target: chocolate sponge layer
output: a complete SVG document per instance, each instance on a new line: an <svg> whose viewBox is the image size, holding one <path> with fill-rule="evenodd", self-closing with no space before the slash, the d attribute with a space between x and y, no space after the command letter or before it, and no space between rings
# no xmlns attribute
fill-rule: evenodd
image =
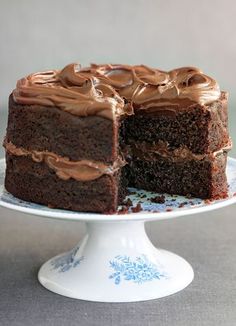
<svg viewBox="0 0 236 326"><path fill-rule="evenodd" d="M117 126L118 122L96 116L80 117L61 110L55 107L44 107L36 105L22 105L15 103L12 96L9 97L9 112L7 132L7 141L11 141L15 146L24 148L28 150L36 150L41 151L46 150L71 159L75 161L83 159L90 159L96 161L111 163L116 159L118 154L117 149Z"/></svg>
<svg viewBox="0 0 236 326"><path fill-rule="evenodd" d="M222 153L216 157L211 161L207 159L182 161L178 162L174 162L170 159L156 155L155 159L151 161L133 157L131 163L126 168L130 186L157 192L184 195L190 195L202 198L224 198L227 194L227 181L225 172L227 157L227 153Z"/></svg>
<svg viewBox="0 0 236 326"><path fill-rule="evenodd" d="M120 171L112 176L110 175L105 175L93 181L81 182L71 179L66 181L58 178L54 171L49 168L45 163L38 163L31 160L31 158L23 156L19 157L7 154L6 156L7 170L6 168L5 186L6 190L20 199L50 206L56 208L60 208L78 211L83 211L107 213L112 213L116 212L118 204L125 198L126 190L122 183L122 179Z"/></svg>
<svg viewBox="0 0 236 326"><path fill-rule="evenodd" d="M184 145L195 153L206 153L213 152L223 147L228 141L229 136L228 133L227 100L227 93L222 92L220 99L206 106L197 104L195 104L180 110L166 106L153 111L150 108L149 112L138 110L135 115L129 117L125 120L122 134L125 142L134 141L144 141L154 143L161 140L169 143L169 147L174 149L182 145Z"/></svg>

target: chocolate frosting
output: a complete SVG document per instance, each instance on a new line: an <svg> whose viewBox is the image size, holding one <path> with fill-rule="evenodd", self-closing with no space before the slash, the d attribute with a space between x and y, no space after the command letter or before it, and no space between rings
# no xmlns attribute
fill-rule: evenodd
<svg viewBox="0 0 236 326"><path fill-rule="evenodd" d="M195 103L206 105L220 98L220 88L216 81L197 68L191 67L185 67L172 70L168 72L148 67L144 65L138 65L132 66L128 65L110 64L99 65L93 64L87 68L81 68L80 65L70 64L61 70L56 70L34 73L18 81L16 88L13 92L14 99L17 103L30 105L35 104L47 106L55 106L63 110L79 116L98 115L109 119L113 119L115 115L129 114L133 114L134 110L146 110L166 106L172 107L176 109Z"/></svg>
<svg viewBox="0 0 236 326"><path fill-rule="evenodd" d="M174 162L178 162L194 160L205 160L211 161L215 159L215 157L229 151L232 147L232 142L230 138L227 143L220 149L214 152L207 153L203 154L198 154L194 153L189 149L183 145L178 148L174 149L169 148L168 143L164 141L160 141L155 144L151 144L146 142L139 142L133 143L127 146L126 151L126 156L133 155L140 158L146 160L150 160L152 161L159 156L166 158Z"/></svg>
<svg viewBox="0 0 236 326"><path fill-rule="evenodd" d="M17 147L11 142L7 142L5 139L4 146L7 152L16 156L30 156L34 162L43 162L49 166L56 174L60 179L67 180L72 178L78 181L92 181L104 175L112 175L127 163L119 157L112 165L104 164L106 163L89 160L72 161L65 157L63 157L52 152L44 151L28 150L22 147ZM154 145L143 142L135 143L127 146L124 154L128 158L130 155L153 161L156 155L167 158L174 162L178 162L192 160L214 160L216 156L220 155L230 150L232 146L231 138L229 142L219 150L215 152L204 154L196 154L191 152L187 147L183 146L174 150L168 149L168 143L161 141Z"/></svg>
<svg viewBox="0 0 236 326"><path fill-rule="evenodd" d="M97 179L103 175L112 175L127 163L120 158L118 159L111 165L106 164L101 162L97 162L89 160L71 161L67 157L62 157L54 153L46 151L35 151L37 150L30 151L25 149L21 147L17 147L11 142L6 142L5 140L4 145L8 153L17 156L30 156L34 162L45 162L51 169L55 171L58 177L65 180L72 178L78 181L91 181Z"/></svg>

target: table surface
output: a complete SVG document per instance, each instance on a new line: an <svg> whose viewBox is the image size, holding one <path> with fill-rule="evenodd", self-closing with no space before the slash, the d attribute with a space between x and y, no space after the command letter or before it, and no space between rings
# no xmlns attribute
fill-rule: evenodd
<svg viewBox="0 0 236 326"><path fill-rule="evenodd" d="M175 252L188 260L195 270L195 278L192 284L183 291L171 296L156 300L138 303L113 304L88 302L66 298L47 291L37 282L37 273L40 266L47 260L57 254L72 248L81 238L85 233L84 223L60 221L18 213L4 208L0 208L0 326L7 326L30 325L41 326L53 325L60 326L85 325L140 326L164 325L183 326L187 325L212 326L236 326L236 204L232 206L208 213L198 215L182 217L165 221L151 222L146 225L147 232L154 245ZM5 132L6 115L1 113L0 136ZM0 150L0 158L4 151Z"/></svg>

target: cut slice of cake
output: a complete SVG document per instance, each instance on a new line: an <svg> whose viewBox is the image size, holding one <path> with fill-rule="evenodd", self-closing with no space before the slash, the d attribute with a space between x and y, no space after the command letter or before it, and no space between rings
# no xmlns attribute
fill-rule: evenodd
<svg viewBox="0 0 236 326"><path fill-rule="evenodd" d="M9 114L7 132L4 143L7 163L5 185L6 189L18 198L54 207L87 212L114 213L120 203L124 200L128 186L173 194L190 195L203 198L219 198L227 196L227 183L225 171L228 151L231 147L227 122L227 92L221 92L216 81L205 75L197 68L187 67L166 72L144 66L110 65L93 65L85 69L71 63L63 69L32 74L18 81L17 86L9 98Z"/></svg>
<svg viewBox="0 0 236 326"><path fill-rule="evenodd" d="M176 110L169 106L158 107L156 111L154 109L149 113L143 111L137 111L135 115L126 119L125 124L125 139L132 157L131 163L127 167L129 176L129 181L132 186L158 192L166 192L171 194L190 195L205 198L212 198L225 197L227 194L227 182L225 172L227 153L231 147L231 141L228 136L227 119L227 94L223 91L219 99L207 105L191 104L187 105Z"/></svg>

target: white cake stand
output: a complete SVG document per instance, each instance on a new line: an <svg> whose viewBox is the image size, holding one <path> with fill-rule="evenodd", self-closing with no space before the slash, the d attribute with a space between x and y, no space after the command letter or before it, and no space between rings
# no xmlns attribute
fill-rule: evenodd
<svg viewBox="0 0 236 326"><path fill-rule="evenodd" d="M4 160L0 160L0 205L14 210L50 218L79 221L85 221L87 226L87 233L77 246L70 251L59 255L51 259L42 266L39 272L38 277L41 284L48 289L61 295L73 298L93 301L108 302L128 302L148 300L164 297L177 292L183 289L190 284L194 276L192 268L187 261L175 254L167 251L155 248L147 237L143 224L148 221L155 221L204 212L227 206L236 202L236 159L228 158L227 173L229 185L229 198L215 201L210 203L199 199L189 199L179 196L171 196L165 195L165 203L161 204L152 203L149 199L158 195L139 190L129 196L135 205L141 200L143 212L114 215L107 215L75 212L48 208L44 206L22 201L14 197L3 189L5 165Z"/></svg>

